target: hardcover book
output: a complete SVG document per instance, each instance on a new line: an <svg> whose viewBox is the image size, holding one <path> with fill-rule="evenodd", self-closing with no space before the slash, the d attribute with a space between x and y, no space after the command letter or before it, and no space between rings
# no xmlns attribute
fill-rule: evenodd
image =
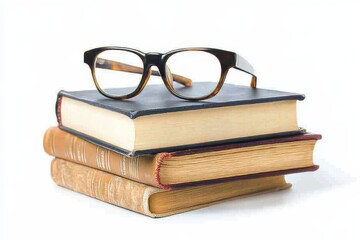
<svg viewBox="0 0 360 240"><path fill-rule="evenodd" d="M89 141L128 156L135 156L163 151L173 151L200 146L208 146L264 138L271 138L277 136L288 136L302 132L297 125L296 102L304 99L304 95L299 94L240 86L229 84L225 84L218 95L208 100L199 102L181 100L169 94L165 87L161 85L148 85L141 94L133 99L121 101L116 101L103 97L97 90L69 92L62 91L58 94L56 110L59 127Z"/></svg>
<svg viewBox="0 0 360 240"><path fill-rule="evenodd" d="M247 179L317 170L318 166L313 164L313 152L316 141L322 137L316 134L307 134L261 140L256 140L240 143L226 144L209 147L204 147L153 154L149 154L136 157L128 157L94 144L69 133L63 131L56 127L52 127L47 130L44 136L44 149L50 155L76 163L81 164L149 185L165 189L169 189L182 186L207 184L217 182L243 179Z"/></svg>
<svg viewBox="0 0 360 240"><path fill-rule="evenodd" d="M253 179L233 181L202 186L196 186L170 190L166 190L153 187L143 184L118 176L71 162L59 159L53 159L51 166L51 175L56 184L69 189L89 196L114 205L118 206L152 217L161 217L192 210L204 207L227 200L268 192L282 190L291 187L291 184L286 183L284 176L276 176Z"/></svg>

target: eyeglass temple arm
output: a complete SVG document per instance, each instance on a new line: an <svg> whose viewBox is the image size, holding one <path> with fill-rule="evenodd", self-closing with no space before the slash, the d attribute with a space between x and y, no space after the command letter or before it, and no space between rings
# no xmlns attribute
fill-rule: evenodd
<svg viewBox="0 0 360 240"><path fill-rule="evenodd" d="M101 58L97 58L96 63L96 67L106 69L118 71L122 71L141 74L143 73L143 68L130 65L115 61L105 59ZM190 87L192 83L192 80L188 78L176 74L172 74L173 80L187 87ZM160 73L157 71L151 70L151 75L156 76L160 76Z"/></svg>
<svg viewBox="0 0 360 240"><path fill-rule="evenodd" d="M242 57L240 55L236 54L235 53L236 58L236 62L234 68L240 70L249 74L253 76L252 77L251 84L250 84L252 88L256 88L257 84L257 78L256 73L254 69L250 63Z"/></svg>

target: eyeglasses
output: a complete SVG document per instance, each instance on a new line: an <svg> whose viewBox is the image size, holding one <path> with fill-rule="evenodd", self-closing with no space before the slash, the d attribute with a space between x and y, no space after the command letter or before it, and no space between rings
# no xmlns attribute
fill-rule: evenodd
<svg viewBox="0 0 360 240"><path fill-rule="evenodd" d="M90 66L94 82L99 92L106 97L119 100L129 99L139 94L144 88L150 76L160 76L165 85L170 92L177 97L187 100L202 100L210 98L216 95L220 90L224 83L227 74L230 68L238 69L251 75L251 87L256 88L257 79L254 69L244 58L233 52L209 48L185 48L174 50L164 54L154 52L146 53L130 48L116 47L101 47L84 52L84 62ZM150 69L154 66L158 67L158 71Z"/></svg>

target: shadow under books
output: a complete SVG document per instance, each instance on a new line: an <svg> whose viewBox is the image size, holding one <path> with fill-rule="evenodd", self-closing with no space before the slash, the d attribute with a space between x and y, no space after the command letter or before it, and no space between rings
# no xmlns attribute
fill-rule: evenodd
<svg viewBox="0 0 360 240"><path fill-rule="evenodd" d="M322 162L318 171L299 174L291 174L286 176L286 181L292 184L291 189L262 194L228 201L218 205L211 206L211 211L206 213L217 214L220 212L227 214L228 213L234 214L234 211L239 212L249 212L274 207L286 204L288 202L301 201L302 198L308 195L312 195L316 192L321 192L328 191L333 188L338 188L346 185L355 180L337 167L326 162ZM204 211L208 211L209 207L192 212L191 214L204 214ZM298 196L301 192L301 198Z"/></svg>

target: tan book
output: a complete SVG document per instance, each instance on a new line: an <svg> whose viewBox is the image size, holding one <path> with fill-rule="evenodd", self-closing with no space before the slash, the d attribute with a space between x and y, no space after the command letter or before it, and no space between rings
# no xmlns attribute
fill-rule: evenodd
<svg viewBox="0 0 360 240"><path fill-rule="evenodd" d="M71 134L63 131L56 127L52 127L47 130L44 137L44 148L47 153L53 156L111 173L139 182L165 189L184 185L210 183L217 181L240 179L246 179L308 171L314 171L319 167L313 164L313 151L315 143L322 136L310 134L233 144L221 145L213 147L198 148L172 152L164 152L153 155L145 155L131 158L86 141Z"/></svg>
<svg viewBox="0 0 360 240"><path fill-rule="evenodd" d="M166 190L157 188L133 181L108 173L64 160L55 158L52 162L51 167L51 174L54 181L58 185L89 196L151 217L161 217L175 214L204 207L227 200L267 192L282 190L291 187L291 184L286 183L284 176L277 176L253 179L233 181L200 186L194 186L171 190Z"/></svg>

